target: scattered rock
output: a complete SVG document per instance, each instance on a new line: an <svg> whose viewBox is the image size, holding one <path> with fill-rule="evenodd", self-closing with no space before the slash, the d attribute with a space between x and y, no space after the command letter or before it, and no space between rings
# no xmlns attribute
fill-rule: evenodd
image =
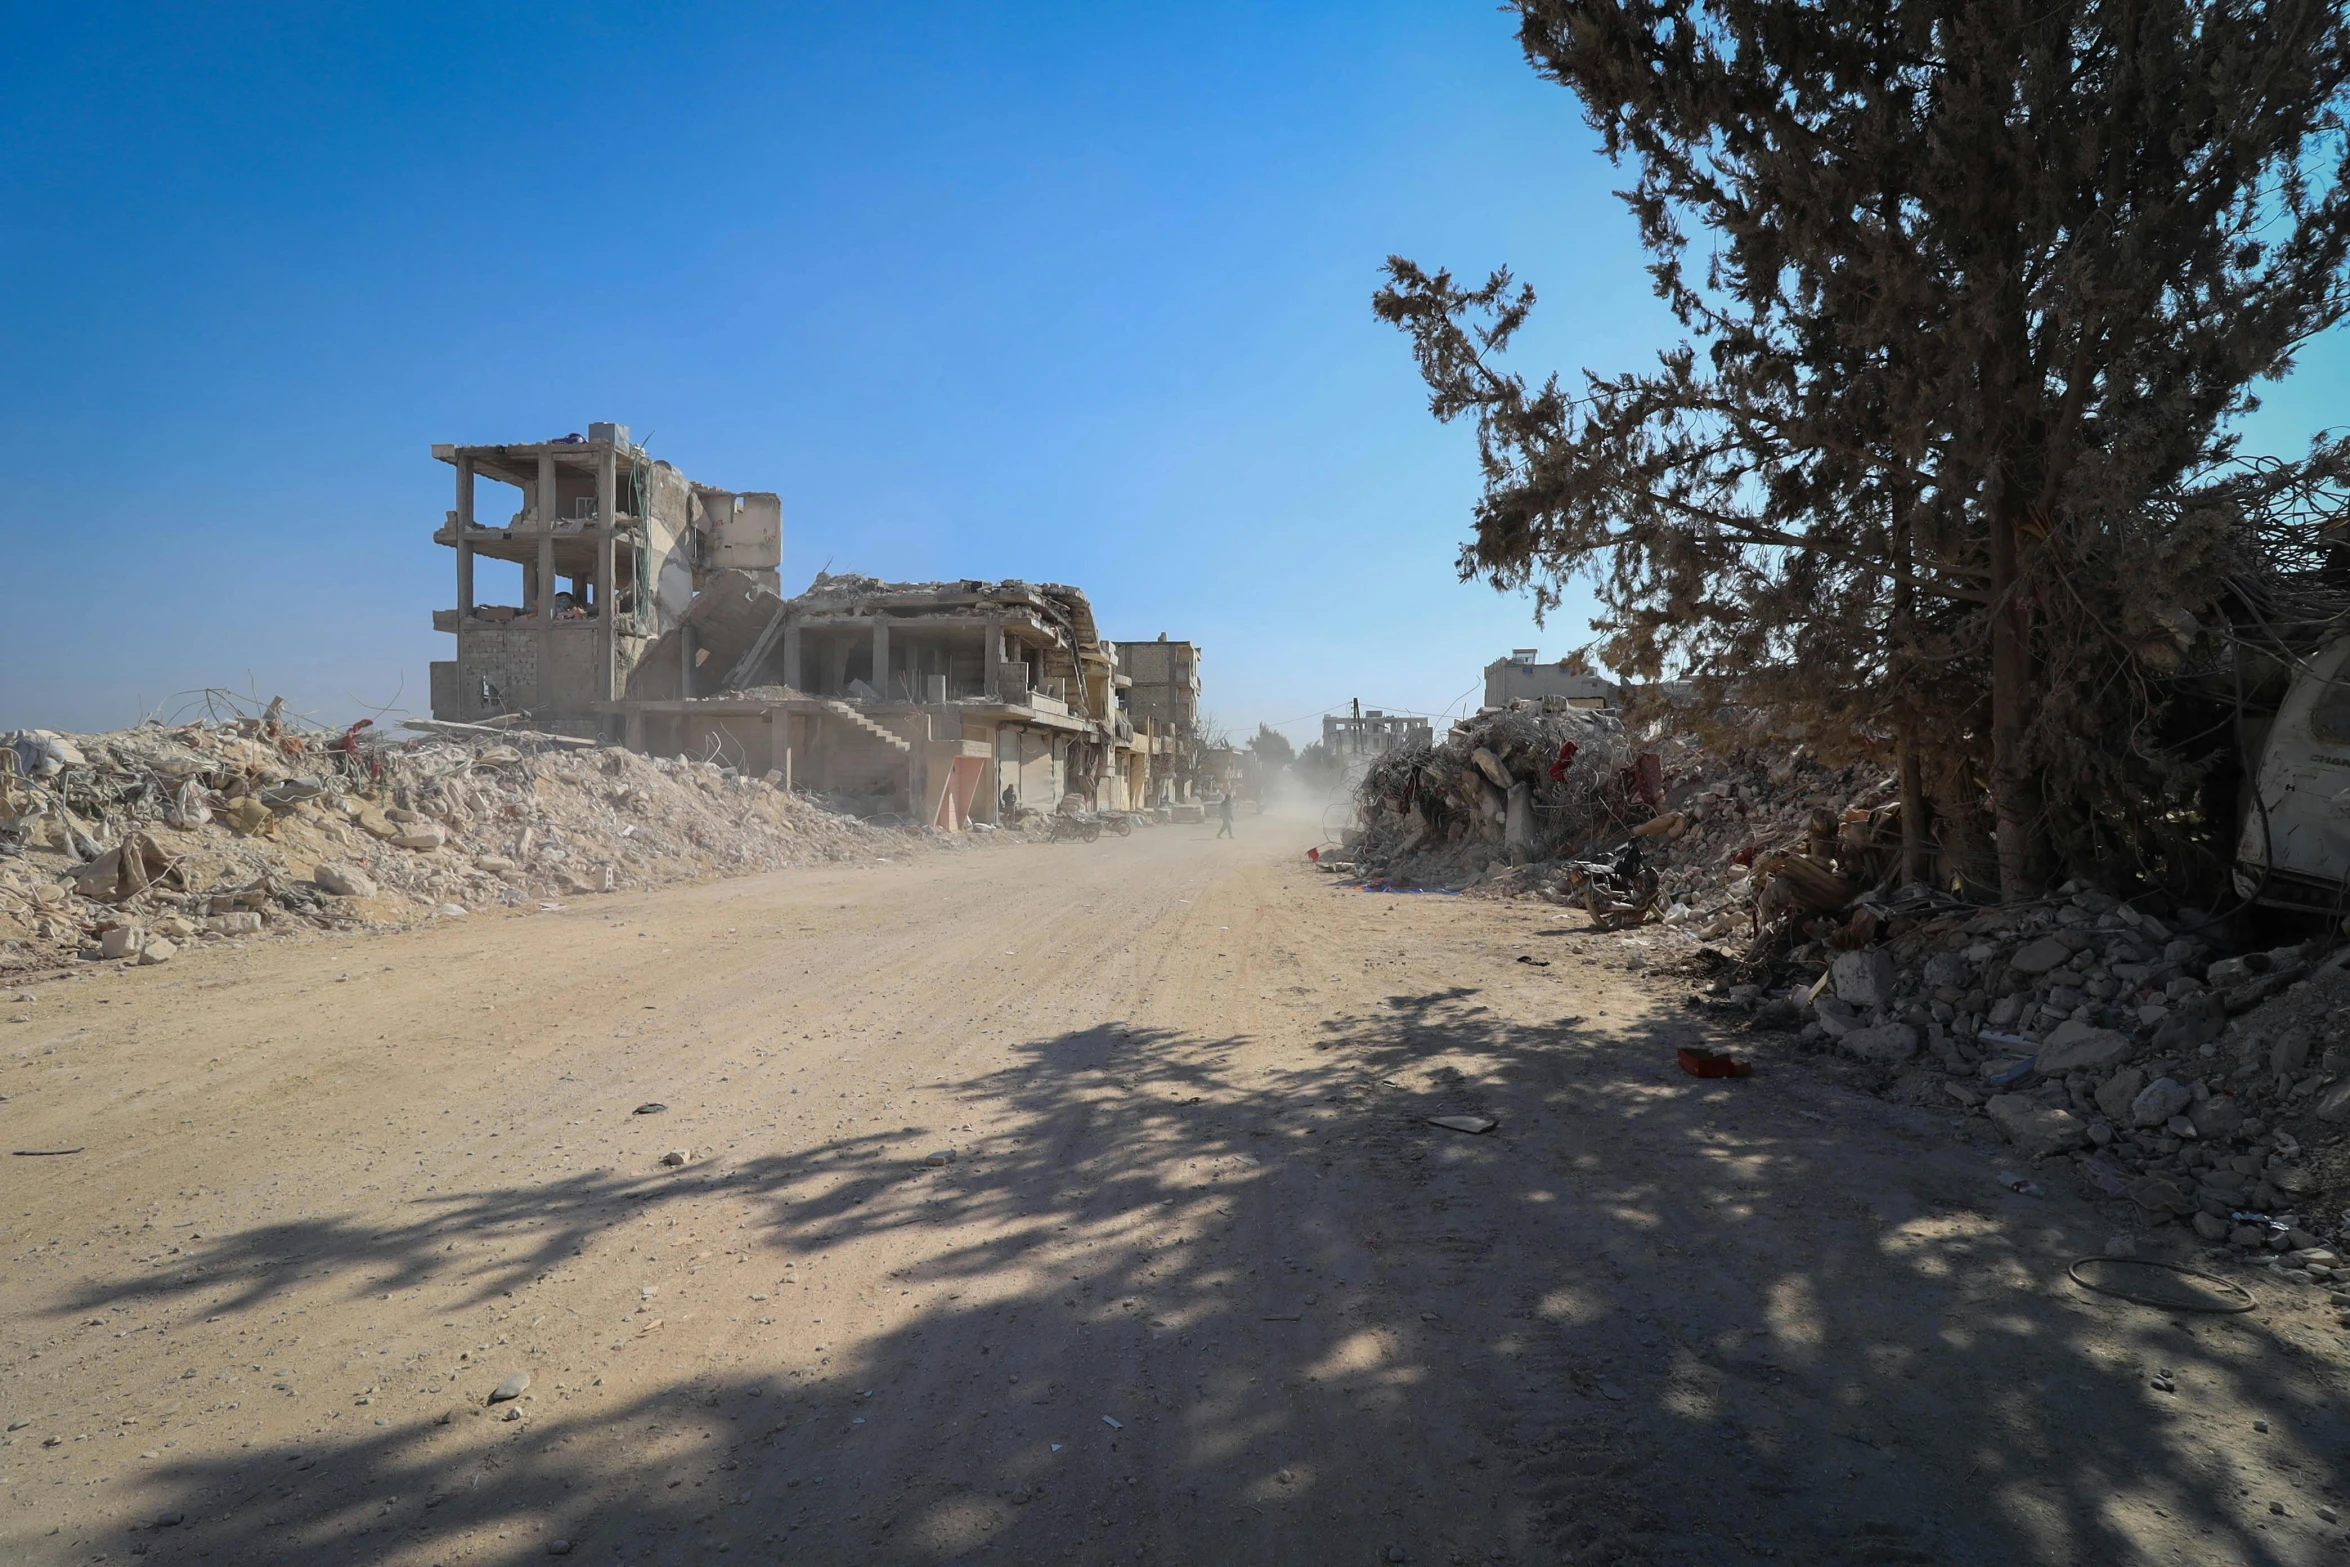
<svg viewBox="0 0 2350 1567"><path fill-rule="evenodd" d="M2138 1093L2146 1086L2147 1075L2141 1068L2129 1067L2115 1073L2097 1088L2093 1097L2099 1109L2108 1119L2121 1123L2131 1123L2131 1106Z"/></svg>
<svg viewBox="0 0 2350 1567"><path fill-rule="evenodd" d="M2207 1212L2197 1211L2192 1218L2192 1226L2199 1237L2214 1244L2226 1241L2230 1227L2226 1220Z"/></svg>
<svg viewBox="0 0 2350 1567"><path fill-rule="evenodd" d="M1845 1034L1865 1025L1860 1014L1843 1002L1831 996L1823 995L1814 1004L1814 1017L1824 1036L1832 1040L1840 1040Z"/></svg>
<svg viewBox="0 0 2350 1567"><path fill-rule="evenodd" d="M526 1371L518 1371L505 1379L489 1394L488 1403L493 1405L517 1399L527 1390L531 1383L530 1374Z"/></svg>
<svg viewBox="0 0 2350 1567"><path fill-rule="evenodd" d="M2310 1031L2298 1027L2283 1029L2271 1043L2268 1058L2269 1071L2273 1074L2290 1074L2299 1072L2306 1065L2313 1043Z"/></svg>
<svg viewBox="0 0 2350 1567"><path fill-rule="evenodd" d="M572 1553L575 1544L567 1538L559 1538L549 1542L546 1548L546 1554L553 1556L566 1556Z"/></svg>
<svg viewBox="0 0 2350 1567"><path fill-rule="evenodd" d="M2018 973L2033 976L2045 974L2067 963L2072 956L2072 948L2058 937L2052 935L2041 937L2028 943L2010 957L2009 966Z"/></svg>
<svg viewBox="0 0 2350 1567"><path fill-rule="evenodd" d="M942 1167L955 1161L958 1155L956 1149L948 1148L930 1153L924 1160L925 1165L933 1167Z"/></svg>
<svg viewBox="0 0 2350 1567"><path fill-rule="evenodd" d="M689 1149L673 1149L663 1154L660 1161L663 1166L672 1168L681 1167L690 1162L692 1155Z"/></svg>
<svg viewBox="0 0 2350 1567"><path fill-rule="evenodd" d="M2193 1101L2192 1090L2168 1077L2161 1077L2149 1084L2135 1096L2130 1105L2130 1119L2135 1126L2149 1128L2162 1126L2171 1118L2186 1109Z"/></svg>
<svg viewBox="0 0 2350 1567"><path fill-rule="evenodd" d="M2268 970L2271 965L2264 955L2248 954L2215 960L2206 968L2205 981L2214 990L2223 990L2242 983Z"/></svg>
<svg viewBox="0 0 2350 1567"><path fill-rule="evenodd" d="M2297 1195L2306 1195L2318 1190L2318 1181L2309 1171L2299 1166L2287 1164L2272 1164L2266 1172L2267 1182L2281 1192Z"/></svg>
<svg viewBox="0 0 2350 1567"><path fill-rule="evenodd" d="M2131 1184L2128 1197L2136 1204L2147 1211L2183 1216L2197 1211L2197 1204L2173 1182L2161 1176L2148 1175Z"/></svg>
<svg viewBox="0 0 2350 1567"><path fill-rule="evenodd" d="M2028 1155L2042 1156L2077 1148L2086 1136L2085 1126L2069 1113L2048 1107L2028 1095L2010 1093L1993 1096L1986 1105L1987 1114L2003 1135Z"/></svg>
<svg viewBox="0 0 2350 1567"><path fill-rule="evenodd" d="M144 941L145 932L142 926L133 924L117 926L104 932L100 939L100 956L108 961L134 956Z"/></svg>
<svg viewBox="0 0 2350 1567"><path fill-rule="evenodd" d="M159 937L151 937L140 949L138 961L141 966L151 966L167 962L176 955L177 946L169 940Z"/></svg>
<svg viewBox="0 0 2350 1567"><path fill-rule="evenodd" d="M2216 1094L2207 1100L2194 1106L2189 1113L2189 1118L2197 1137L2204 1139L2224 1139L2234 1136L2241 1128L2244 1118L2240 1107L2231 1096Z"/></svg>
<svg viewBox="0 0 2350 1567"><path fill-rule="evenodd" d="M356 868L343 862L321 862L314 868L312 881L328 894L343 897L373 897L378 895L379 889L373 880Z"/></svg>
<svg viewBox="0 0 2350 1567"><path fill-rule="evenodd" d="M1862 1059L1893 1065L1907 1061L1916 1054L1919 1044L1917 1030L1905 1023L1889 1023L1874 1027L1853 1029L1845 1033L1838 1041L1841 1048Z"/></svg>
<svg viewBox="0 0 2350 1567"><path fill-rule="evenodd" d="M2113 1029L2100 1028L2078 1020L2060 1023L2043 1041L2036 1058L2036 1069L2045 1077L2059 1077L2075 1071L2098 1070L2126 1059L2133 1047L2127 1036Z"/></svg>
<svg viewBox="0 0 2350 1567"><path fill-rule="evenodd" d="M2323 1091L2312 1105L2312 1113L2322 1120L2334 1124L2350 1123L2350 1080L2344 1080Z"/></svg>
<svg viewBox="0 0 2350 1567"><path fill-rule="evenodd" d="M637 1107L632 1113L641 1116L661 1114L666 1112L668 1107L665 1103L657 1102L648 1102Z"/></svg>
<svg viewBox="0 0 2350 1567"><path fill-rule="evenodd" d="M1839 954L1830 966L1831 983L1836 997L1850 1006L1865 1010L1889 1006L1894 999L1897 976L1892 954L1883 947L1867 947Z"/></svg>
<svg viewBox="0 0 2350 1567"><path fill-rule="evenodd" d="M1446 1115L1426 1118L1429 1124L1469 1134L1482 1134L1493 1130L1499 1123L1493 1118L1474 1115Z"/></svg>

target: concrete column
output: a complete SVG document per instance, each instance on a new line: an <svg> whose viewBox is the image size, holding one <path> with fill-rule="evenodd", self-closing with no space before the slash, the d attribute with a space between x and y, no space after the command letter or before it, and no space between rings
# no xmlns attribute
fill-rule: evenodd
<svg viewBox="0 0 2350 1567"><path fill-rule="evenodd" d="M877 616L874 623L872 638L873 685L880 694L880 700L887 701L893 697L888 671L889 655L889 622L887 616Z"/></svg>
<svg viewBox="0 0 2350 1567"><path fill-rule="evenodd" d="M802 682L802 633L798 625L787 622L783 637L783 684L796 691L804 689Z"/></svg>
<svg viewBox="0 0 2350 1567"><path fill-rule="evenodd" d="M1000 700L999 678L1002 647L1002 624L1000 618L991 616L986 620L983 632L983 665L986 696L991 700Z"/></svg>
<svg viewBox="0 0 2350 1567"><path fill-rule="evenodd" d="M680 652L681 656L680 697L691 700L695 693L696 658L699 650L697 629L689 623L680 626Z"/></svg>
<svg viewBox="0 0 2350 1567"><path fill-rule="evenodd" d="M595 544L594 600L598 619L597 635L604 697L609 700L621 695L618 673L618 629L615 611L617 487L616 452L608 447L601 455L598 468L597 524L601 532Z"/></svg>
<svg viewBox="0 0 2350 1567"><path fill-rule="evenodd" d="M538 501L535 520L539 529L537 601L532 605L536 618L547 624L553 623L555 583L552 528L556 493L555 463L552 455L542 455L539 460Z"/></svg>
<svg viewBox="0 0 2350 1567"><path fill-rule="evenodd" d="M458 539L456 545L457 569L458 618L461 624L471 615L474 605L474 556L469 534L474 522L475 478L473 459L462 456L457 460L455 506Z"/></svg>
<svg viewBox="0 0 2350 1567"><path fill-rule="evenodd" d="M633 708L626 713L623 745L630 751L641 753L645 752L645 718L642 710Z"/></svg>

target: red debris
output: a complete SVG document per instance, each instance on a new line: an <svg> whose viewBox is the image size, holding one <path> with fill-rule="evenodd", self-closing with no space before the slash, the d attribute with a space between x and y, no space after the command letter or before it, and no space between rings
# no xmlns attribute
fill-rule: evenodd
<svg viewBox="0 0 2350 1567"><path fill-rule="evenodd" d="M1665 798L1661 757L1657 752L1642 752L1637 755L1633 769L1635 784L1642 799L1653 810L1662 810Z"/></svg>
<svg viewBox="0 0 2350 1567"><path fill-rule="evenodd" d="M1752 1063L1699 1047L1681 1047L1677 1053L1679 1063L1686 1072L1701 1078L1742 1078L1751 1075Z"/></svg>

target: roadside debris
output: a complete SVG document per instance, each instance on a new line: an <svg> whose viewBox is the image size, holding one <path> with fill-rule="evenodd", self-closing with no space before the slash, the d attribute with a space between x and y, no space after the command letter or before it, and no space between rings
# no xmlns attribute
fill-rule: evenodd
<svg viewBox="0 0 2350 1567"><path fill-rule="evenodd" d="M1493 1130L1499 1123L1491 1117L1475 1115L1443 1115L1427 1117L1428 1123L1443 1128L1473 1135L1482 1134Z"/></svg>
<svg viewBox="0 0 2350 1567"><path fill-rule="evenodd" d="M505 1379L488 1395L487 1403L492 1405L517 1399L527 1390L531 1383L531 1375L526 1371L518 1371Z"/></svg>
<svg viewBox="0 0 2350 1567"><path fill-rule="evenodd" d="M48 968L75 955L157 965L200 945L269 933L396 924L552 899L871 853L910 837L833 813L764 779L690 760L650 757L613 747L557 746L508 729L397 740L373 729L300 730L275 705L265 714L76 736L33 730L0 735L0 973Z"/></svg>
<svg viewBox="0 0 2350 1567"><path fill-rule="evenodd" d="M1408 862L1418 884L1459 885L1500 853L1517 862L1555 856L1563 845L1620 838L1656 813L1658 768L1652 759L1646 769L1634 756L1615 715L1526 703L1464 719L1436 746L1392 750L1373 763L1356 790L1363 828L1347 846L1358 861L1391 873Z"/></svg>
<svg viewBox="0 0 2350 1567"><path fill-rule="evenodd" d="M1991 1131L2045 1173L2068 1169L2083 1195L2123 1205L2143 1224L2184 1223L2202 1244L2305 1284L2350 1282L2340 1263L2350 1212L2350 951L2332 931L2264 950L2232 951L2243 928L2214 911L2151 892L2128 898L2075 882L2039 901L1988 906L1960 890L1905 881L1897 780L1866 755L1832 766L1801 745L1714 756L1665 718L1634 734L1614 715L1524 701L1458 722L1440 744L1381 756L1357 788L1358 822L1340 848L1375 891L1438 888L1488 897L1533 897L1583 911L1616 966L1695 975L1689 1006L1730 1025L1794 1036L1797 1047L1842 1058L1878 1091Z"/></svg>
<svg viewBox="0 0 2350 1567"><path fill-rule="evenodd" d="M1678 1062L1685 1071L1700 1078L1742 1078L1752 1075L1752 1064L1730 1055L1699 1047L1683 1046L1677 1052Z"/></svg>

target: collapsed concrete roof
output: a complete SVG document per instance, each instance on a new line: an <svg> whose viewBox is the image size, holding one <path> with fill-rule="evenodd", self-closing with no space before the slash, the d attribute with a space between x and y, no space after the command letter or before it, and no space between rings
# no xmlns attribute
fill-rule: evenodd
<svg viewBox="0 0 2350 1567"><path fill-rule="evenodd" d="M1032 584L1015 578L991 582L978 579L895 583L867 575L820 573L794 603L813 607L911 610L958 607L990 603L1031 605L1064 624L1078 645L1092 648L1100 639L1089 601L1081 589L1066 584Z"/></svg>

